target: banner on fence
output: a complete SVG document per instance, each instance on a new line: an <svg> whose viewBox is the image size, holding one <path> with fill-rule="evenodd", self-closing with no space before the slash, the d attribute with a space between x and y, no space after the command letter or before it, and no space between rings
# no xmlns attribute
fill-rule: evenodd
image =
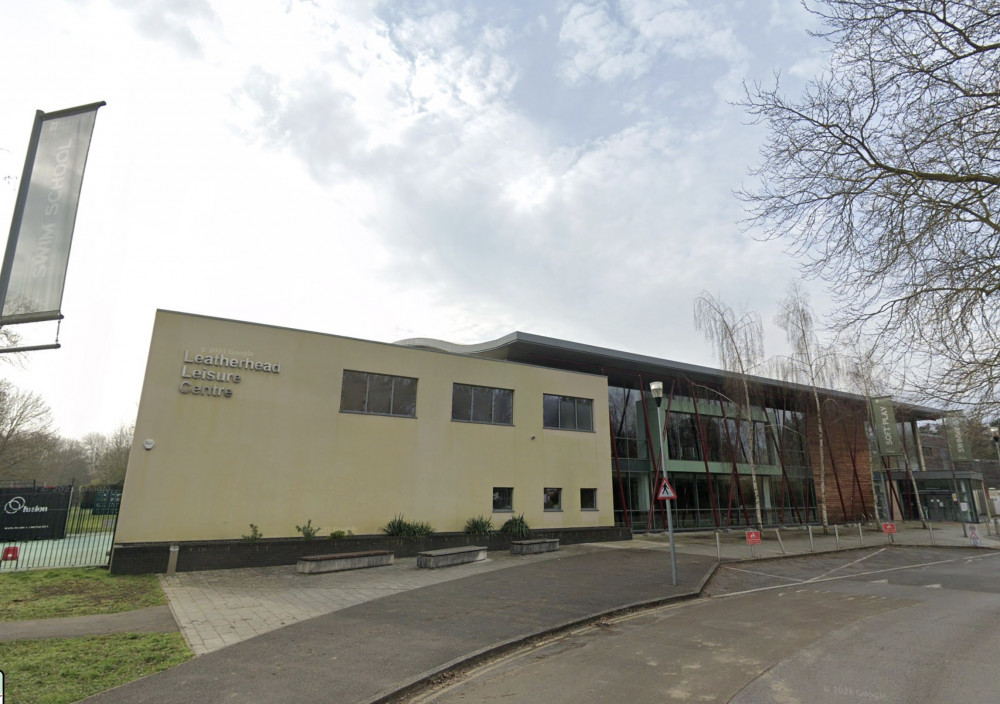
<svg viewBox="0 0 1000 704"><path fill-rule="evenodd" d="M54 539L60 539L65 536L67 519L72 491L72 487L26 487L0 488L0 541L24 541Z"/></svg>

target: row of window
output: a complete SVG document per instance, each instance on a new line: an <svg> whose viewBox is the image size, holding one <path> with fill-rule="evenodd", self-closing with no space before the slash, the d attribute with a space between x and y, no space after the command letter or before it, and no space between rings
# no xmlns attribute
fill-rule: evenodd
<svg viewBox="0 0 1000 704"><path fill-rule="evenodd" d="M493 512L510 512L514 511L513 487L493 487ZM559 487L545 487L543 493L543 510L548 511L563 511L563 489ZM597 510L597 488L580 488L580 510Z"/></svg>
<svg viewBox="0 0 1000 704"><path fill-rule="evenodd" d="M341 412L348 412L406 417L415 417L416 405L417 379L390 375L345 370L343 374ZM513 390L455 383L453 387L452 420L501 425L513 425ZM543 394L543 428L589 431L593 431L593 400L549 394Z"/></svg>
<svg viewBox="0 0 1000 704"><path fill-rule="evenodd" d="M774 465L779 463L775 443L780 442L783 449L782 460L786 466L803 466L807 465L804 435L788 424L777 426L756 420L751 424L745 420L728 419L717 417L702 417L700 426L696 414L671 412L666 430L669 460L706 460L716 462L728 462L747 463L752 446L755 464Z"/></svg>

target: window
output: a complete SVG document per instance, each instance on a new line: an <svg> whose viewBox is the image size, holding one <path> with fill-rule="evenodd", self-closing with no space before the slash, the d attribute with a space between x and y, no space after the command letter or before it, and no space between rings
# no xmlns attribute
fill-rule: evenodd
<svg viewBox="0 0 1000 704"><path fill-rule="evenodd" d="M593 431L593 401L589 399L543 394L543 427L570 430Z"/></svg>
<svg viewBox="0 0 1000 704"><path fill-rule="evenodd" d="M453 387L452 420L494 424L513 425L513 390L454 383Z"/></svg>
<svg viewBox="0 0 1000 704"><path fill-rule="evenodd" d="M417 379L380 374L345 370L343 374L341 412L349 412L409 417L415 417Z"/></svg>
<svg viewBox="0 0 1000 704"><path fill-rule="evenodd" d="M544 511L562 511L561 496L561 488L544 488Z"/></svg>
<svg viewBox="0 0 1000 704"><path fill-rule="evenodd" d="M493 487L493 512L506 512L513 511L513 503L512 499L513 491L513 487Z"/></svg>
<svg viewBox="0 0 1000 704"><path fill-rule="evenodd" d="M695 416L691 414L671 411L667 428L668 448L668 458L672 460L700 460L702 456L702 449Z"/></svg>
<svg viewBox="0 0 1000 704"><path fill-rule="evenodd" d="M580 506L581 510L597 510L597 488L580 488Z"/></svg>

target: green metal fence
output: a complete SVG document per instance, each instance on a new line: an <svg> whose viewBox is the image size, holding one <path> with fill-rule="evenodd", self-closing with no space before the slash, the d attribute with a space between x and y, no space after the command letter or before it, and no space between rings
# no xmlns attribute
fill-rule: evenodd
<svg viewBox="0 0 1000 704"><path fill-rule="evenodd" d="M79 488L74 486L52 487L24 486L0 488L0 570L16 570L36 568L92 566L108 565L116 527L122 489L116 486Z"/></svg>

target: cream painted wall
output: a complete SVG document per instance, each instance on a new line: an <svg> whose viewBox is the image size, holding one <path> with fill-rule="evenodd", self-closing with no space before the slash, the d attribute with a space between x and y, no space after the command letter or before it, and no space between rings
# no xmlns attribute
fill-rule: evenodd
<svg viewBox="0 0 1000 704"><path fill-rule="evenodd" d="M311 519L324 535L331 529L349 529L358 534L375 533L398 513L410 520L429 522L437 531L459 531L472 515L492 516L496 527L511 515L492 512L492 487L514 487L514 513L522 513L533 528L613 525L607 382L603 377L159 310L156 317L115 540L121 543L239 538L255 523L266 537L296 536L295 526ZM348 369L418 378L416 419L340 412L342 370ZM514 426L451 422L452 386L455 382L514 389ZM542 429L542 393L592 398L595 432ZM181 383L198 384L198 379L181 378L185 369L240 373L241 381L215 384L232 392L231 398L181 394ZM184 363L199 354L216 354L280 365L278 374ZM543 511L545 487L563 488L563 511ZM597 488L599 511L580 511L580 488ZM151 451L142 447L147 438L155 443Z"/></svg>

